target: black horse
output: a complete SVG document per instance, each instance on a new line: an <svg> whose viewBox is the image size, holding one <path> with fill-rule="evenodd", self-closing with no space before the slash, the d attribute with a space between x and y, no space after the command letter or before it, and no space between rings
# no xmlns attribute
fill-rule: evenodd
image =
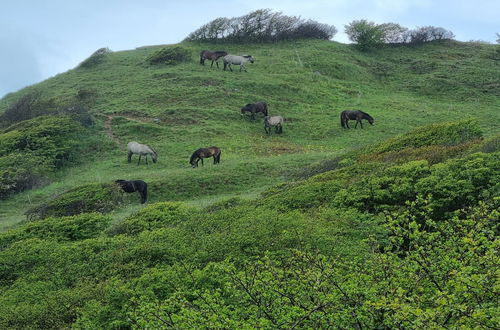
<svg viewBox="0 0 500 330"><path fill-rule="evenodd" d="M241 112L242 116L245 112L247 112L251 113L251 118L255 120L255 114L261 112L264 116L268 116L268 112L267 103L263 102L255 102L257 103L247 104L241 108Z"/></svg>
<svg viewBox="0 0 500 330"><path fill-rule="evenodd" d="M136 192L136 191L140 193L141 199L141 204L144 204L147 200L147 185L144 181L140 180L116 180L115 183L116 183L121 187L123 191L129 193Z"/></svg>
<svg viewBox="0 0 500 330"><path fill-rule="evenodd" d="M351 120L356 120L356 121L355 127L356 129L359 122L361 126L361 128L363 128L362 119L366 119L372 126L374 122L374 119L368 114L360 110L346 110L341 112L340 116L341 126L344 128L350 128L348 125L348 121Z"/></svg>
<svg viewBox="0 0 500 330"><path fill-rule="evenodd" d="M211 67L212 67L214 62L216 63L217 67L218 68L219 68L217 59L218 60L221 57L226 56L228 53L225 51L217 51L213 52L208 50L202 50L200 54L200 64L203 65L204 65L205 60L208 59L212 61L211 63Z"/></svg>
<svg viewBox="0 0 500 330"><path fill-rule="evenodd" d="M220 163L220 158L221 152L220 148L219 148L215 146L211 146L213 147L205 148L201 148L195 151L192 155L189 162L193 168L198 167L198 162L201 160L203 167L203 158L213 157L214 164L216 164Z"/></svg>

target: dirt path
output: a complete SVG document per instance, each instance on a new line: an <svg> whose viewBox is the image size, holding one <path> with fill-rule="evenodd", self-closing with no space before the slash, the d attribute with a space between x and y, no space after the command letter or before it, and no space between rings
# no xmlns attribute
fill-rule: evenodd
<svg viewBox="0 0 500 330"><path fill-rule="evenodd" d="M114 135L112 128L112 121L115 116L113 115L106 115L106 119L104 123L105 132L108 137L116 144L120 146L122 146L122 142Z"/></svg>

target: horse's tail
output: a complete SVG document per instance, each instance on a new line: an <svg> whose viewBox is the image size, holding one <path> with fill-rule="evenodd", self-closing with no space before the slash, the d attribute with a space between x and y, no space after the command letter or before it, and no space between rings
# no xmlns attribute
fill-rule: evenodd
<svg viewBox="0 0 500 330"><path fill-rule="evenodd" d="M340 117L340 121L342 128L345 128L345 118L344 120L345 115L344 112L341 112Z"/></svg>
<svg viewBox="0 0 500 330"><path fill-rule="evenodd" d="M216 162L219 163L220 163L221 150L219 149L218 148L218 153L216 157Z"/></svg>
<svg viewBox="0 0 500 330"><path fill-rule="evenodd" d="M143 190L142 188L140 192L141 198L141 204L144 204L147 200L147 183L144 182Z"/></svg>
<svg viewBox="0 0 500 330"><path fill-rule="evenodd" d="M264 112L264 116L268 116L268 112L267 103L263 102L264 111L262 112Z"/></svg>
<svg viewBox="0 0 500 330"><path fill-rule="evenodd" d="M202 50L200 53L200 64L203 65L204 63L204 54L205 50Z"/></svg>

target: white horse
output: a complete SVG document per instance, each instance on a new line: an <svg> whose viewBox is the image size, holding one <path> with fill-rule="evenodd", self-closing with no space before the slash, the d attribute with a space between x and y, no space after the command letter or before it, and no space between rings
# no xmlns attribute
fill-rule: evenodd
<svg viewBox="0 0 500 330"><path fill-rule="evenodd" d="M223 57L224 67L224 71L228 67L229 67L230 71L233 71L231 67L232 64L236 65L240 65L240 73L243 68L246 72L247 71L244 65L247 62L254 63L254 60L251 55L244 55L240 56L236 55L227 55Z"/></svg>
<svg viewBox="0 0 500 330"><path fill-rule="evenodd" d="M130 164L131 160L132 154L137 154L139 155L139 159L137 165L139 165L141 160L141 157L144 155L146 159L146 164L148 164L147 155L150 155L153 161L153 163L156 163L157 159L157 154L155 150L151 147L145 144L141 144L137 142L133 141L127 144L128 156L128 161Z"/></svg>
<svg viewBox="0 0 500 330"><path fill-rule="evenodd" d="M275 128L276 133L281 134L282 132L282 127L284 120L285 119L281 116L265 116L264 119L265 129L266 133L270 135L271 133L271 127L274 126Z"/></svg>

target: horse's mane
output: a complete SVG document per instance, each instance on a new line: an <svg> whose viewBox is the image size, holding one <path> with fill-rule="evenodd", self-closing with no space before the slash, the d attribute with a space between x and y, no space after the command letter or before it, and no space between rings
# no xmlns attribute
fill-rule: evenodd
<svg viewBox="0 0 500 330"><path fill-rule="evenodd" d="M151 149L151 152L152 150L154 154L157 155L157 152L150 146L146 144L144 145Z"/></svg>
<svg viewBox="0 0 500 330"><path fill-rule="evenodd" d="M194 151L190 158L190 164L192 164L195 158L195 156L196 158L198 154L200 149L196 149L198 150Z"/></svg>
<svg viewBox="0 0 500 330"><path fill-rule="evenodd" d="M373 117L372 117L367 113L363 111L359 110L357 110L365 116L371 119L373 119Z"/></svg>

